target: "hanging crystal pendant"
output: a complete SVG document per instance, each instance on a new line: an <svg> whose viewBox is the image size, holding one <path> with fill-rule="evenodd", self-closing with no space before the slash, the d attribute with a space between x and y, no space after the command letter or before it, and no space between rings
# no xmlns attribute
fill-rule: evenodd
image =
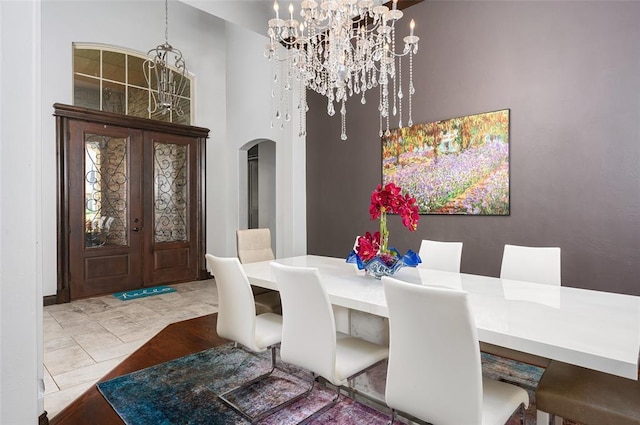
<svg viewBox="0 0 640 425"><path fill-rule="evenodd" d="M335 114L335 110L333 104L334 103L328 103L327 110L327 112L329 116L333 116Z"/></svg>

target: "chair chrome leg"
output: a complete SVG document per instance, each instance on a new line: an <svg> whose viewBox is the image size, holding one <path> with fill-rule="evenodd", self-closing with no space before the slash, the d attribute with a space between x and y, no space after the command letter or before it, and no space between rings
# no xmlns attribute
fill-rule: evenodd
<svg viewBox="0 0 640 425"><path fill-rule="evenodd" d="M390 418L387 424L388 425L393 425L393 424L395 420L395 416L396 412L395 409L391 409Z"/></svg>
<svg viewBox="0 0 640 425"><path fill-rule="evenodd" d="M521 425L524 425L525 423L525 407L523 403L520 407L520 413L521 413L520 417L520 421Z"/></svg>
<svg viewBox="0 0 640 425"><path fill-rule="evenodd" d="M336 386L336 392L335 396L331 401L321 408L310 415L298 423L299 425L303 425L314 418L315 418L335 406L340 396L340 386Z"/></svg>
<svg viewBox="0 0 640 425"><path fill-rule="evenodd" d="M217 396L220 400L247 419L252 423L256 422L290 405L304 397L308 396L311 392L313 388L313 382L308 390L285 401L276 406L272 407L256 416L252 416L243 410L237 405L227 398L231 394L237 391L248 387L269 377L277 367L276 360L276 346L271 346L271 369L267 372L240 385Z"/></svg>
<svg viewBox="0 0 640 425"><path fill-rule="evenodd" d="M271 347L271 360L272 372L276 367L276 347L275 345Z"/></svg>
<svg viewBox="0 0 640 425"><path fill-rule="evenodd" d="M349 397L353 399L355 397L354 380L353 378L348 380L348 389Z"/></svg>
<svg viewBox="0 0 640 425"><path fill-rule="evenodd" d="M232 393L240 389L245 388L269 376L271 374L267 373L231 390L217 396L222 401L227 405L247 419L252 423L259 421L284 408L309 395L313 389L314 383L305 391L283 402L276 406L272 407L256 416L252 416L243 410L237 405L228 399L227 395Z"/></svg>

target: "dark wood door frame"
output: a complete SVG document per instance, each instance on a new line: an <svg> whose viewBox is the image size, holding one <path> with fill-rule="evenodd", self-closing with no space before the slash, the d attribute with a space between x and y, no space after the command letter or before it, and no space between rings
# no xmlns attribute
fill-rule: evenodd
<svg viewBox="0 0 640 425"><path fill-rule="evenodd" d="M208 277L204 259L205 247L205 224L206 220L205 209L205 143L208 136L209 130L205 128L175 124L99 111L55 103L54 108L54 115L56 119L57 151L57 247L58 251L57 260L57 289L55 302L59 303L71 301L70 283L69 240L70 225L69 216L69 197L68 188L66 183L70 177L70 164L65 160L69 158L70 138L69 122L74 120L133 129L146 132L165 133L180 137L184 136L196 139L196 152L199 163L199 176L193 176L194 191L198 194L198 200L193 207L198 209L199 220L191 225L196 227L194 234L197 239L198 261L198 279L204 279Z"/></svg>

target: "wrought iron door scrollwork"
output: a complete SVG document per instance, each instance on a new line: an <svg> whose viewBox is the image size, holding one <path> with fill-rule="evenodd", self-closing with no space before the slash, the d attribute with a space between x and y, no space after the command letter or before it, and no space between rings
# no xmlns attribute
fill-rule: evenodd
<svg viewBox="0 0 640 425"><path fill-rule="evenodd" d="M155 242L164 242L183 241L187 240L188 182L187 160L188 152L186 146L169 143L154 143L154 234Z"/></svg>
<svg viewBox="0 0 640 425"><path fill-rule="evenodd" d="M127 198L128 194L127 155L128 140L124 138L106 136L94 134L85 134L85 247L92 247L110 245L124 245L128 244L127 231Z"/></svg>

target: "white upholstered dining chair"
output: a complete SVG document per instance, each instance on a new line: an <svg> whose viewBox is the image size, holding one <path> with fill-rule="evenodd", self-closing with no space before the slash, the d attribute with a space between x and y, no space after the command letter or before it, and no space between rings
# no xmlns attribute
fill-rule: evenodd
<svg viewBox="0 0 640 425"><path fill-rule="evenodd" d="M561 251L559 247L531 247L505 244L501 266L500 279L524 281L559 286L561 285ZM535 365L541 367L545 367L549 364L549 360L530 354L519 352L480 342L481 350L488 353Z"/></svg>
<svg viewBox="0 0 640 425"><path fill-rule="evenodd" d="M239 260L243 264L261 261L273 260L275 257L271 245L271 234L269 228L257 228L255 229L245 229L236 231L237 248L237 255ZM278 291L252 286L256 310L256 314L267 313L267 312L281 314L281 304Z"/></svg>
<svg viewBox="0 0 640 425"><path fill-rule="evenodd" d="M524 281L561 286L561 249L557 247L534 247L505 244L502 259L500 277L504 279ZM508 358L546 368L550 365L551 360L530 354L523 353L484 343L480 343L480 347L483 352ZM536 419L540 423L549 423L549 415L545 412L538 410ZM555 425L562 425L563 421L558 415L554 420Z"/></svg>
<svg viewBox="0 0 640 425"><path fill-rule="evenodd" d="M388 357L388 347L345 334L336 331L333 309L317 269L313 268L288 266L273 262L271 266L281 294L283 309L283 330L281 348L281 360L308 370L324 378L336 387L336 395L332 401L310 416L317 415L334 405L340 395L340 387L352 383L353 378Z"/></svg>
<svg viewBox="0 0 640 425"><path fill-rule="evenodd" d="M461 257L463 246L463 242L445 242L429 240L422 240L419 252L420 257L422 262L416 267L459 273L460 269Z"/></svg>
<svg viewBox="0 0 640 425"><path fill-rule="evenodd" d="M504 248L501 266L500 278L505 279L525 281L555 285L561 285L561 251L559 247L535 247L512 245L506 244Z"/></svg>
<svg viewBox="0 0 640 425"><path fill-rule="evenodd" d="M237 230L236 234L237 244L237 249L238 257L241 263L248 263L260 261L271 260L275 259L271 245L272 243L270 229L268 228L258 228L254 229L249 229Z"/></svg>
<svg viewBox="0 0 640 425"><path fill-rule="evenodd" d="M270 371L220 395L219 398L234 409L252 421L265 417L277 410L278 406L268 410L257 416L252 416L231 402L227 396L236 391L253 384L269 376L276 367L276 346L281 341L282 331L282 316L272 313L265 313L256 315L253 294L247 277L238 259L234 257L230 258L217 257L207 253L205 257L209 268L214 276L217 288L218 298L217 334L221 337L231 340L253 352L262 352L271 349L271 367Z"/></svg>
<svg viewBox="0 0 640 425"><path fill-rule="evenodd" d="M382 282L389 312L390 346L385 397L387 405L392 409L390 424L394 419L397 411L434 424L443 425L503 425L519 407L522 415L529 402L528 392L514 385L483 377L476 327L469 305L466 292L448 288L407 283L388 277L383 277Z"/></svg>

